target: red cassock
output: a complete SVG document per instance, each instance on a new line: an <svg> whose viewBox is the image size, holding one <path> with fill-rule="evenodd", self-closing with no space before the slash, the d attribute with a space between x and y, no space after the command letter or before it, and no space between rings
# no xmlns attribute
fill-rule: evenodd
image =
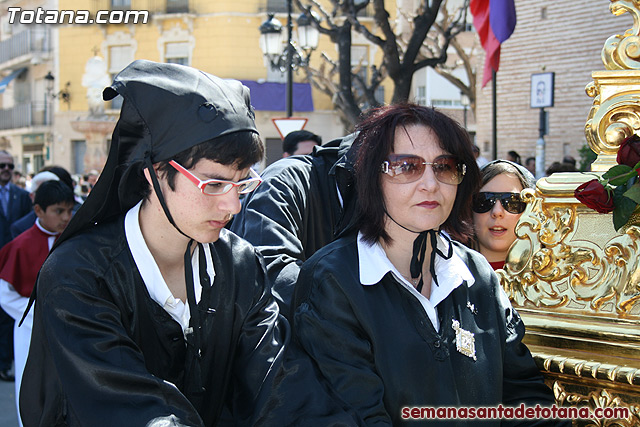
<svg viewBox="0 0 640 427"><path fill-rule="evenodd" d="M31 228L22 233L3 247L0 251L0 278L10 283L21 296L28 297L30 296L37 278L38 273L46 258L49 252L48 239L50 235L45 233L34 224Z"/></svg>

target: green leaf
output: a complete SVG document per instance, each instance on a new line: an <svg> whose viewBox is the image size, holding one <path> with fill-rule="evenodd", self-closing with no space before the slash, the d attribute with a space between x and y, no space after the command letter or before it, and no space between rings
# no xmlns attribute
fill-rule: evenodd
<svg viewBox="0 0 640 427"><path fill-rule="evenodd" d="M616 197L614 192L615 208L613 212L613 217L614 229L618 230L627 223L631 215L634 211L637 206L637 203L629 198L624 196Z"/></svg>
<svg viewBox="0 0 640 427"><path fill-rule="evenodd" d="M614 178L621 175L625 175L632 171L633 169L626 165L617 165L610 168L604 175L603 173L603 178L608 179Z"/></svg>
<svg viewBox="0 0 640 427"><path fill-rule="evenodd" d="M635 170L626 165L616 165L608 170L603 176L603 178L608 179L609 183L616 186L626 184L626 182L636 174Z"/></svg>
<svg viewBox="0 0 640 427"><path fill-rule="evenodd" d="M623 193L623 196L628 198L632 200L638 204L640 204L640 183L636 183L630 187L627 191Z"/></svg>

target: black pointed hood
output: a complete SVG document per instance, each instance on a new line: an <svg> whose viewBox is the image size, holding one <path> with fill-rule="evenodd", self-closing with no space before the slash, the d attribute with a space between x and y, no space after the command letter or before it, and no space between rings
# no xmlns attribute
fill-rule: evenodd
<svg viewBox="0 0 640 427"><path fill-rule="evenodd" d="M249 89L236 80L225 80L190 67L142 60L132 63L116 76L112 85L104 90L103 99L110 100L120 94L124 99L119 119L114 130L107 160L99 179L86 200L56 243L55 248L63 241L89 227L125 212L138 203L147 184L142 171L146 165L171 159L174 155L208 140L231 133L241 131L257 132L249 96Z"/></svg>

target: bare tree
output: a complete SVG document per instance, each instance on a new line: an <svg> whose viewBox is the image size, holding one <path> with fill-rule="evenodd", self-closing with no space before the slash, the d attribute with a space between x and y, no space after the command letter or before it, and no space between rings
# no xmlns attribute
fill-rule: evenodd
<svg viewBox="0 0 640 427"><path fill-rule="evenodd" d="M390 19L384 0L329 0L326 8L317 0L294 0L296 6L311 16L313 24L337 46L338 60L333 59L326 53L322 54L322 63L318 68L307 67L308 78L313 85L331 97L335 107L339 111L346 129L351 128L365 108L378 105L381 100L376 99L375 94L383 79L387 77L393 81L392 102L406 101L410 98L412 78L415 72L425 67L436 67L447 62L447 50L457 35L464 30L463 19L469 0L463 0L463 7L453 14L439 14L441 7L446 4L446 0L421 0L415 11L406 14L411 24L401 32ZM360 33L383 53L379 63L370 65L366 71L362 63L352 67L351 47L353 31ZM365 11L373 18L373 27L363 18Z"/></svg>
<svg viewBox="0 0 640 427"><path fill-rule="evenodd" d="M467 96L472 113L475 117L476 96L476 72L474 60L476 54L481 48L479 41L474 32L468 31L463 31L450 41L450 46L455 52L454 58L449 58L446 62L439 64L434 68L435 71L460 90L460 93ZM444 0L441 10L441 17L438 23L434 25L435 30L442 33L444 28L450 25L453 20L458 19L458 14L462 12L463 16L462 24L467 22L466 9L453 9L452 12ZM460 69L464 71L467 83L461 79L456 71ZM463 3L460 8L468 6L467 1Z"/></svg>

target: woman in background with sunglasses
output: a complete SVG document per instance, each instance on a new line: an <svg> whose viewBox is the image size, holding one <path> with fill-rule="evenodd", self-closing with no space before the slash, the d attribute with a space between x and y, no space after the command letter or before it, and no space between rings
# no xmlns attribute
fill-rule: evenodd
<svg viewBox="0 0 640 427"><path fill-rule="evenodd" d="M531 173L522 166L507 160L497 160L487 164L481 169L482 177L482 186L479 193L474 196L472 203L475 238L471 246L485 256L494 270L503 268L508 251L516 238L515 227L527 204L521 200L520 192L525 188L533 188L535 184L535 179Z"/></svg>
<svg viewBox="0 0 640 427"><path fill-rule="evenodd" d="M454 240L465 240L472 236L471 197L479 188L480 176L467 132L449 117L431 108L409 104L382 107L372 111L357 128L355 173L358 198L355 230L321 249L303 264L296 286L293 305L294 336L313 359L334 392L368 425L398 425L424 413L419 408L475 408L482 406L552 405L554 399L522 341L524 326L499 284L496 276L484 257ZM482 425L500 425L500 417ZM544 425L545 421L535 420L525 425ZM555 420L548 425L563 425Z"/></svg>

